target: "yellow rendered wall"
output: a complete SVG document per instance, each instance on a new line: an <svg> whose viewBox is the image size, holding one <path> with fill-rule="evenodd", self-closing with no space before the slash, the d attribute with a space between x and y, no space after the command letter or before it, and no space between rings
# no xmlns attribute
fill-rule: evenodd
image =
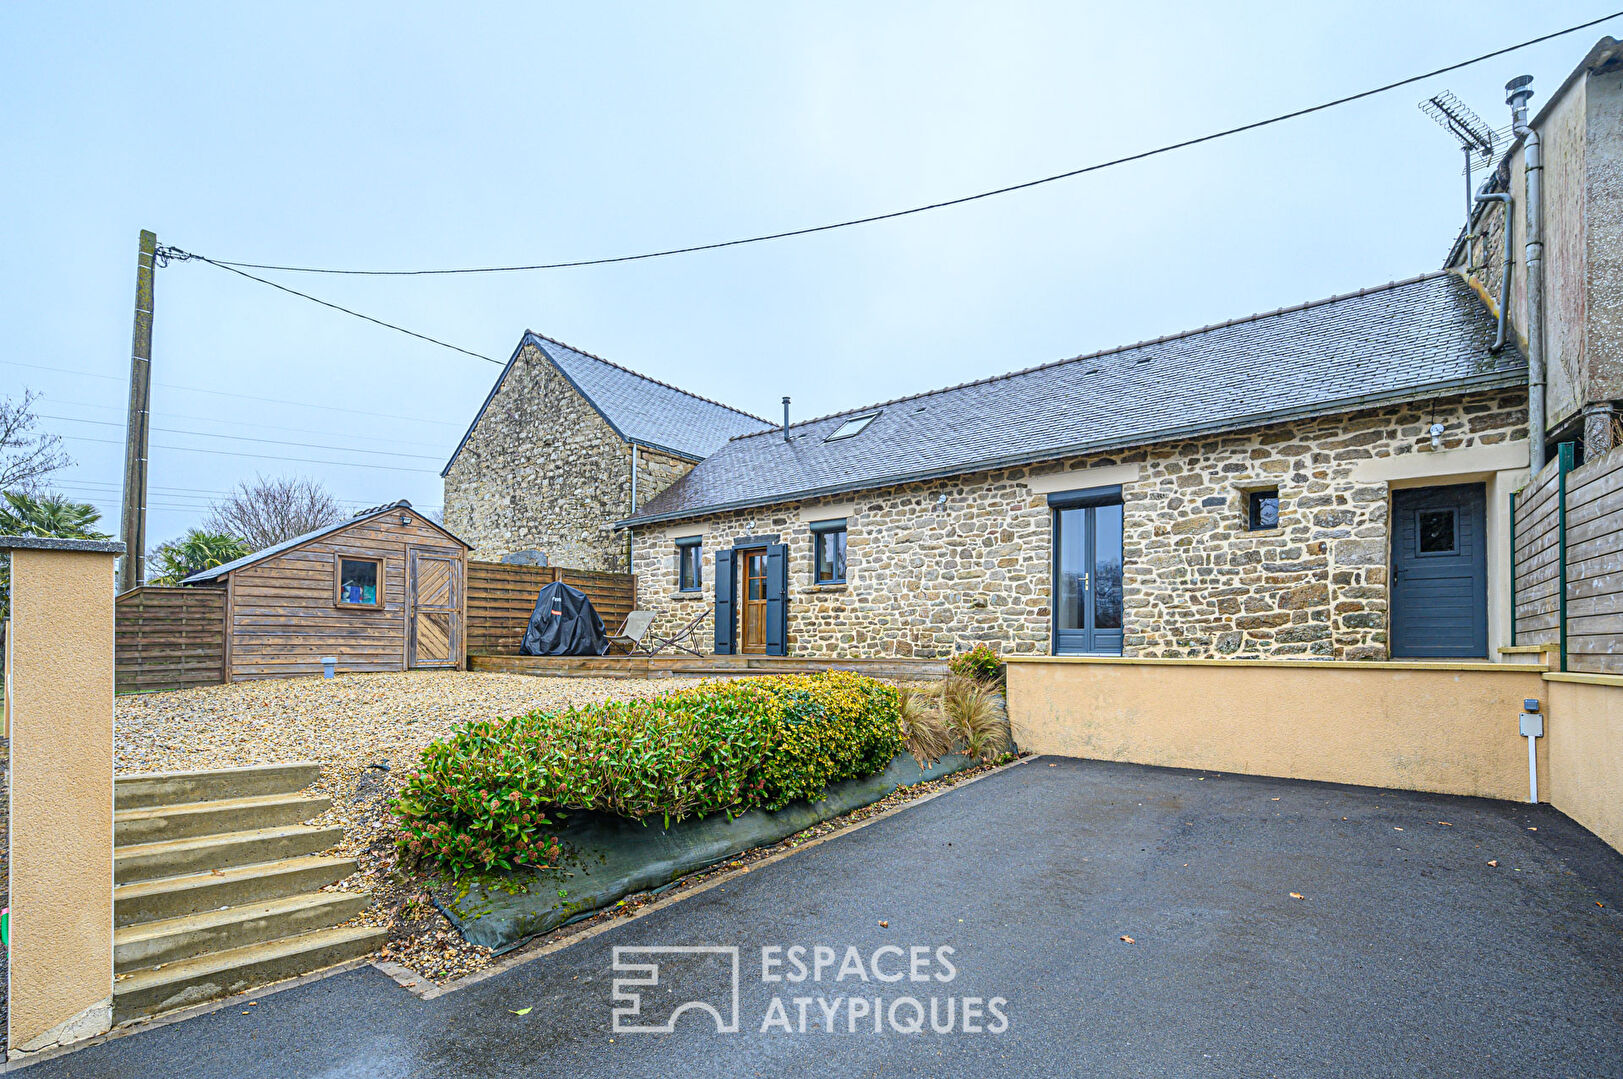
<svg viewBox="0 0 1623 1079"><path fill-rule="evenodd" d="M1544 695L1539 669L1489 664L1328 663L1299 661L1132 660L1058 657L1008 660L1008 707L1019 746L1037 753L1519 800L1528 798L1527 749L1517 727L1522 699ZM1541 788L1549 781L1545 739L1539 746Z"/></svg>
<svg viewBox="0 0 1623 1079"><path fill-rule="evenodd" d="M10 1001L8 1051L39 1049L104 1032L110 1024L112 969L113 728L114 656L113 556L109 554L18 549L11 552L11 624L7 647L11 769L10 865L11 947L9 953Z"/></svg>

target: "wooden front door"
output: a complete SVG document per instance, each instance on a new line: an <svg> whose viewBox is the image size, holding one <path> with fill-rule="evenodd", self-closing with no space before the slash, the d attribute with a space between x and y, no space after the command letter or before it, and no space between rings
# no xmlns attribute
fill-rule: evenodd
<svg viewBox="0 0 1623 1079"><path fill-rule="evenodd" d="M457 557L413 549L410 553L410 584L408 616L408 668L458 667L461 644L462 562Z"/></svg>
<svg viewBox="0 0 1623 1079"><path fill-rule="evenodd" d="M766 548L742 550L738 555L740 563L740 652L744 654L765 654L767 650L767 579L768 561Z"/></svg>

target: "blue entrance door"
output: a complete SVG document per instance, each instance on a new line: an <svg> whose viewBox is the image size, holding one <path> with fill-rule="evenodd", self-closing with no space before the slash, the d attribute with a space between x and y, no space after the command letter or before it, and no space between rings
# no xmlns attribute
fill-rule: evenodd
<svg viewBox="0 0 1623 1079"><path fill-rule="evenodd" d="M1485 492L1482 484L1455 485L1396 490L1392 499L1391 611L1390 615L1391 653L1394 658L1486 658L1488 646L1486 588Z"/></svg>
<svg viewBox="0 0 1623 1079"><path fill-rule="evenodd" d="M1053 549L1055 554L1053 583L1054 647L1055 654L1121 654L1123 646L1122 532L1123 509L1118 492L1110 502L1079 496L1071 506L1051 495L1054 521Z"/></svg>

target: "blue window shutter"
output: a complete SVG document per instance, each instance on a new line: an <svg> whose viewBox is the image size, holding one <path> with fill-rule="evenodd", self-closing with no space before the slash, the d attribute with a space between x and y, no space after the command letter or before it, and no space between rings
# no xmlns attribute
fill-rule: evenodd
<svg viewBox="0 0 1623 1079"><path fill-rule="evenodd" d="M715 559L715 571L714 652L719 655L729 655L734 653L734 593L735 585L734 562L735 556L733 550L718 550Z"/></svg>
<svg viewBox="0 0 1623 1079"><path fill-rule="evenodd" d="M775 543L767 548L766 640L766 655L787 656L787 623L788 545Z"/></svg>

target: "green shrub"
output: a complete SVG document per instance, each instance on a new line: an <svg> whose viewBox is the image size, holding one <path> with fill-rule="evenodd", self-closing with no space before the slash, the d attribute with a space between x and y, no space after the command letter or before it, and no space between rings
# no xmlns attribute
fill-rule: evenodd
<svg viewBox="0 0 1623 1079"><path fill-rule="evenodd" d="M467 724L427 748L395 804L404 851L458 873L553 865L562 853L554 833L558 817L570 810L591 810L636 819L658 818L666 823L692 816L781 808L797 798L816 799L829 784L881 772L903 748L895 687L844 671L807 676L782 676L709 683L647 699L604 702L561 711Z"/></svg>
<svg viewBox="0 0 1623 1079"><path fill-rule="evenodd" d="M997 679L1001 662L997 653L986 644L977 644L969 650L955 654L949 659L948 666L952 674L973 679L979 682L991 682Z"/></svg>

